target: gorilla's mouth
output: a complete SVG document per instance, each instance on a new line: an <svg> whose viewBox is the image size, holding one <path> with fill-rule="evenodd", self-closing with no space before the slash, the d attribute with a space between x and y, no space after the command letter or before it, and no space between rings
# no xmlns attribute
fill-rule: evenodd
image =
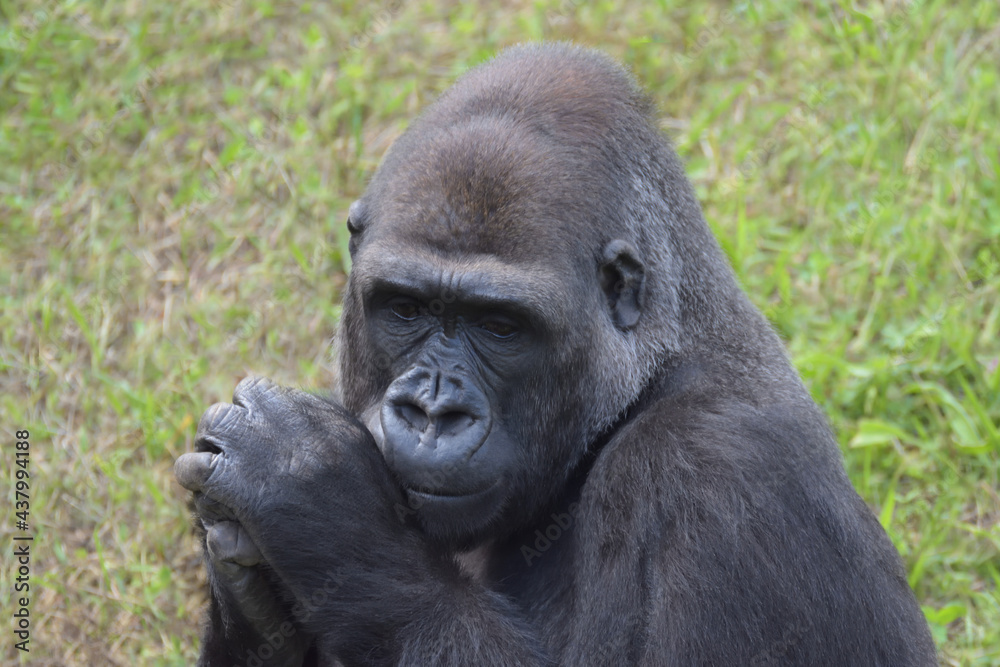
<svg viewBox="0 0 1000 667"><path fill-rule="evenodd" d="M424 488L407 486L405 489L408 494L418 497L437 500L460 499L472 499L490 493L500 484L500 479L483 488L471 491L447 489L428 489Z"/></svg>
<svg viewBox="0 0 1000 667"><path fill-rule="evenodd" d="M406 487L405 491L409 507L419 516L422 523L431 534L469 534L479 530L493 519L503 509L506 489L500 478L488 487L472 492L460 492L450 489L436 489L432 491Z"/></svg>

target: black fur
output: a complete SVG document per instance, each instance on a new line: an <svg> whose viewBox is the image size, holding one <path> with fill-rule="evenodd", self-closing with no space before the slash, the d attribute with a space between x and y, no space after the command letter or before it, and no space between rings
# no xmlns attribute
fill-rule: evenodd
<svg viewBox="0 0 1000 667"><path fill-rule="evenodd" d="M766 321L741 292L701 213L681 165L658 131L650 104L627 74L600 54L561 44L513 48L464 76L394 144L350 218L353 271L346 290L339 342L340 384L333 402L257 380L240 384L232 405L213 406L199 426L198 451L178 460L177 477L195 493L213 585L213 606L201 664L568 665L935 665L935 649L894 547L847 479L835 441Z"/></svg>

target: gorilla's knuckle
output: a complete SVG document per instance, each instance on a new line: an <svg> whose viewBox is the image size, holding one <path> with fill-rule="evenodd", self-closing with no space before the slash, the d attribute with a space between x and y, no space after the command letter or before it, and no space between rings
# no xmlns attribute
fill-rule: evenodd
<svg viewBox="0 0 1000 667"><path fill-rule="evenodd" d="M233 397L233 403L241 407L251 409L254 404L268 397L268 395L276 390L277 385L267 378L260 376L248 376L239 382L234 390Z"/></svg>
<svg viewBox="0 0 1000 667"><path fill-rule="evenodd" d="M223 449L229 441L240 436L245 429L248 416L247 410L242 407L227 403L216 403L208 408L200 419L196 435L196 448L200 451L209 451Z"/></svg>

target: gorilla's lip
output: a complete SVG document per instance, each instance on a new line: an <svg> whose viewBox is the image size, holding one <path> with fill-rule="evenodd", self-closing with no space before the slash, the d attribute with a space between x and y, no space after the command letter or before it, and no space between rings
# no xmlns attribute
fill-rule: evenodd
<svg viewBox="0 0 1000 667"><path fill-rule="evenodd" d="M495 491L502 481L498 479L488 486L481 489L470 491L459 491L443 490L429 491L418 488L406 486L406 490L408 494L435 501L448 501L475 500L485 496Z"/></svg>
<svg viewBox="0 0 1000 667"><path fill-rule="evenodd" d="M461 495L443 495L444 492L453 492L453 489L441 490L430 492L406 488L406 498L410 509L417 517L427 535L433 539L449 544L467 540L475 536L481 536L498 517L506 504L507 486L501 478L488 487L472 493L465 493Z"/></svg>

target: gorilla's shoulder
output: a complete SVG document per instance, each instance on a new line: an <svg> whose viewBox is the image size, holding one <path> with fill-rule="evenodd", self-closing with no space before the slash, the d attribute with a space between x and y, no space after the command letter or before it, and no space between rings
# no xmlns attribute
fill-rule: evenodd
<svg viewBox="0 0 1000 667"><path fill-rule="evenodd" d="M756 403L750 400L738 400L722 388L708 367L687 363L651 386L628 412L596 456L583 491L584 500L596 494L617 494L622 500L615 508L620 518L633 511L649 515L652 525L688 512L706 518L702 511L714 516L718 524L732 526L750 520L829 511L837 507L836 514L857 515L857 496L842 468L841 455L822 414L810 401Z"/></svg>

